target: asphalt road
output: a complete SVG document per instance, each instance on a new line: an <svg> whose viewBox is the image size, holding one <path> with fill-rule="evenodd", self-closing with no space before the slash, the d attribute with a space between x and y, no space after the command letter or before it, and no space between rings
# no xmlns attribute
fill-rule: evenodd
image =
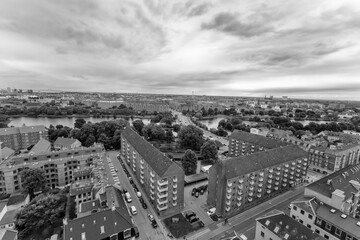
<svg viewBox="0 0 360 240"><path fill-rule="evenodd" d="M166 236L167 232L164 229L151 206L146 196L142 190L139 184L134 177L132 177L142 195L142 196L148 207L147 209L143 209L139 200L122 167L120 162L117 158L118 152L112 151L113 152L108 152L108 156L112 163L115 169L118 169L117 176L119 179L121 188L126 188L130 194L132 199L132 203L127 203L128 206L136 206L137 214L132 216L135 223L139 230L140 236L138 239L143 240L155 240L168 239ZM151 213L155 218L159 226L158 228L154 229L152 226L150 221L148 217L148 213ZM133 176L129 168L127 168L131 176ZM109 178L112 177L109 170Z"/></svg>

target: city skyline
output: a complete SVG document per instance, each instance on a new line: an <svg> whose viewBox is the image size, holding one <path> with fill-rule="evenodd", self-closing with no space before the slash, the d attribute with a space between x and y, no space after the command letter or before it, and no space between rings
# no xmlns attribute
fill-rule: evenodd
<svg viewBox="0 0 360 240"><path fill-rule="evenodd" d="M198 95L246 96L254 97L267 95L326 99L359 100L360 77L360 46L357 40L360 36L360 4L356 1L270 1L180 1L175 3L167 1L88 1L84 2L68 1L53 2L16 0L0 2L0 34L2 41L0 48L0 80L3 87L34 89L59 89L67 91L161 93L190 95L193 91Z"/></svg>

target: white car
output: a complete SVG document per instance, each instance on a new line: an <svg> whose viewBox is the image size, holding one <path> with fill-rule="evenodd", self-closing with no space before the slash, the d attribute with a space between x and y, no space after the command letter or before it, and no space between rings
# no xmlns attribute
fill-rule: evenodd
<svg viewBox="0 0 360 240"><path fill-rule="evenodd" d="M137 214L137 210L136 210L135 206L131 206L130 208L132 215L136 215Z"/></svg>
<svg viewBox="0 0 360 240"><path fill-rule="evenodd" d="M214 214L216 210L216 208L212 208L208 210L207 213L209 216Z"/></svg>

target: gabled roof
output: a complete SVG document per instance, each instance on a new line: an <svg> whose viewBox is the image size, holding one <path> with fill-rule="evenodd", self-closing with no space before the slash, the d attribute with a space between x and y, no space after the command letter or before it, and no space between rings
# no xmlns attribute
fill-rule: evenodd
<svg viewBox="0 0 360 240"><path fill-rule="evenodd" d="M4 234L1 239L2 240L13 240L17 239L17 236L18 232L14 230L6 229ZM0 236L1 238L1 234Z"/></svg>
<svg viewBox="0 0 360 240"><path fill-rule="evenodd" d="M19 130L20 134L28 133L37 132L45 132L46 130L45 126L41 125L37 125L35 126L29 126L19 127Z"/></svg>
<svg viewBox="0 0 360 240"><path fill-rule="evenodd" d="M253 134L243 131L235 130L230 136L230 138L234 138L235 139L240 140L251 143L257 145L261 146L268 149L279 148L279 147L289 145L288 143L278 140L270 138L265 137L260 135Z"/></svg>
<svg viewBox="0 0 360 240"><path fill-rule="evenodd" d="M54 143L54 145L69 146L70 146L77 141L77 139L71 138L58 137Z"/></svg>
<svg viewBox="0 0 360 240"><path fill-rule="evenodd" d="M16 152L12 149L7 147L3 147L5 148L1 149L2 154L1 158L6 159L14 154Z"/></svg>
<svg viewBox="0 0 360 240"><path fill-rule="evenodd" d="M30 153L34 154L38 154L42 153L51 152L51 143L48 141L42 138L40 138L40 139L33 147L30 152Z"/></svg>
<svg viewBox="0 0 360 240"><path fill-rule="evenodd" d="M143 138L129 127L126 127L121 134L134 148L149 165L156 172L159 177L163 176L172 164L177 164L174 163L167 157L150 143Z"/></svg>
<svg viewBox="0 0 360 240"><path fill-rule="evenodd" d="M79 205L79 213L83 213L93 211L91 210L96 210L100 208L100 203L98 199L93 200L84 202Z"/></svg>
<svg viewBox="0 0 360 240"><path fill-rule="evenodd" d="M312 231L312 230L301 224L289 216L282 212L274 211L273 214L269 213L264 217L257 218L256 221L263 225L266 228L281 239L290 240L301 240L305 239L310 240L323 240L326 239L317 234Z"/></svg>
<svg viewBox="0 0 360 240"><path fill-rule="evenodd" d="M347 199L352 196L352 192L356 192L357 190L355 185L350 183L360 182L360 164L353 166L349 166L339 170L316 181L310 184L305 188L307 188L326 196L331 197L333 192L338 189L344 192L346 200Z"/></svg>
<svg viewBox="0 0 360 240"><path fill-rule="evenodd" d="M10 128L0 128L0 135L6 135L19 134L20 132L19 133L19 128L17 127L12 127Z"/></svg>
<svg viewBox="0 0 360 240"><path fill-rule="evenodd" d="M3 225L15 222L15 217L16 215L19 211L19 209L15 209L13 210L7 211L3 217L2 218L0 222L0 225Z"/></svg>
<svg viewBox="0 0 360 240"><path fill-rule="evenodd" d="M229 179L242 175L263 169L294 160L301 158L307 157L307 152L295 145L291 145L282 147L256 153L244 156L241 156L224 160L218 163L222 164L225 169L225 174L228 180Z"/></svg>
<svg viewBox="0 0 360 240"><path fill-rule="evenodd" d="M80 194L91 192L94 186L94 184L89 181L85 180L83 181L78 181L74 183L71 184L70 189L70 196L74 196Z"/></svg>
<svg viewBox="0 0 360 240"><path fill-rule="evenodd" d="M122 232L133 227L133 224L125 219L119 210L115 208L112 208L104 210L89 215L71 220L69 220L67 224L64 224L64 240L82 240L82 234L84 234L87 240L94 240L103 239L117 233ZM103 233L101 232L103 228Z"/></svg>
<svg viewBox="0 0 360 240"><path fill-rule="evenodd" d="M320 202L314 197L306 197L304 196L300 198L291 202L291 204L296 206L313 215L316 215L316 211L319 206L320 206Z"/></svg>

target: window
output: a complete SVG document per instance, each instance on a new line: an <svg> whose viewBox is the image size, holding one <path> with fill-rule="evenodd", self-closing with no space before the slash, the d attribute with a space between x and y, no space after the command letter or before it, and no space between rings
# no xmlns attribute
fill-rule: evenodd
<svg viewBox="0 0 360 240"><path fill-rule="evenodd" d="M300 212L303 216L305 212L304 211L304 210L300 210Z"/></svg>
<svg viewBox="0 0 360 240"><path fill-rule="evenodd" d="M124 239L130 238L131 236L131 229L126 229L124 232Z"/></svg>
<svg viewBox="0 0 360 240"><path fill-rule="evenodd" d="M325 234L324 237L325 239L329 239L329 236Z"/></svg>
<svg viewBox="0 0 360 240"><path fill-rule="evenodd" d="M325 229L327 230L331 230L331 225L327 223L326 222Z"/></svg>
<svg viewBox="0 0 360 240"><path fill-rule="evenodd" d="M261 236L264 237L264 232L261 231Z"/></svg>
<svg viewBox="0 0 360 240"><path fill-rule="evenodd" d="M297 211L297 207L294 205L293 204L293 208L296 212Z"/></svg>
<svg viewBox="0 0 360 240"><path fill-rule="evenodd" d="M299 221L302 225L303 224L303 220L300 219Z"/></svg>
<svg viewBox="0 0 360 240"><path fill-rule="evenodd" d="M309 224L307 224L307 226L310 230L311 229L311 225Z"/></svg>
<svg viewBox="0 0 360 240"><path fill-rule="evenodd" d="M308 216L309 219L313 219L313 217L310 213Z"/></svg>
<svg viewBox="0 0 360 240"><path fill-rule="evenodd" d="M291 216L293 217L291 218L296 219L296 216L294 215Z"/></svg>
<svg viewBox="0 0 360 240"><path fill-rule="evenodd" d="M105 233L105 231L104 226L102 226L100 227L101 233L101 234Z"/></svg>
<svg viewBox="0 0 360 240"><path fill-rule="evenodd" d="M346 236L346 240L352 240L352 236L348 235Z"/></svg>
<svg viewBox="0 0 360 240"><path fill-rule="evenodd" d="M342 231L340 229L336 228L335 230L335 234L339 236L341 236Z"/></svg>
<svg viewBox="0 0 360 240"><path fill-rule="evenodd" d="M320 231L317 229L315 229L315 232L318 234L320 234Z"/></svg>
<svg viewBox="0 0 360 240"><path fill-rule="evenodd" d="M322 220L318 218L316 220L316 224L319 225L323 224L322 223Z"/></svg>

